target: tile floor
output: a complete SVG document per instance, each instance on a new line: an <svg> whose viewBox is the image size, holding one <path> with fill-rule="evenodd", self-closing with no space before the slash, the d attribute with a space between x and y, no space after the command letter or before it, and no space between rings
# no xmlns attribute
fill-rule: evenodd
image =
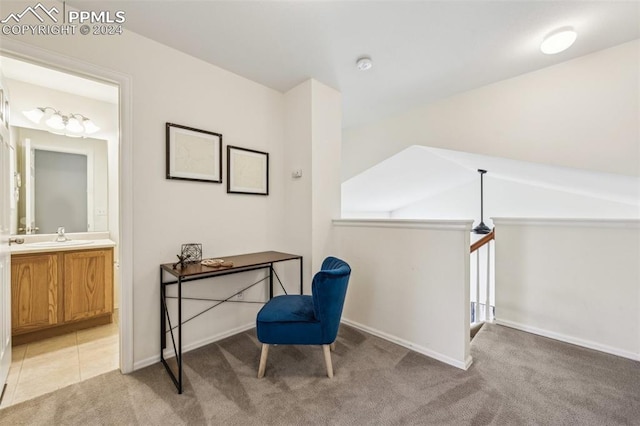
<svg viewBox="0 0 640 426"><path fill-rule="evenodd" d="M119 352L118 325L115 321L110 324L83 330L60 336L40 341L13 347L12 362L7 382L7 387L0 408L6 407L113 370L119 368Z"/></svg>

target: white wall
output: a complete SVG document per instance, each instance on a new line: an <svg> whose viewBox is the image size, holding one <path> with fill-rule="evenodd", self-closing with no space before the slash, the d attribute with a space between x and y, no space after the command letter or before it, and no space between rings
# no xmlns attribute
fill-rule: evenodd
<svg viewBox="0 0 640 426"><path fill-rule="evenodd" d="M285 112L285 125L284 138L285 142L284 159L284 186L285 208L283 213L286 224L284 231L290 248L293 252L303 255L304 259L310 260L312 251L312 160L311 156L312 146L312 103L311 80L307 80L284 94ZM312 271L311 262L307 260L304 264L303 272L305 292L310 292ZM302 177L298 178L292 177L291 173L298 169L302 170Z"/></svg>
<svg viewBox="0 0 640 426"><path fill-rule="evenodd" d="M369 125L345 130L343 134L343 181L358 174L411 145L421 145L589 170L640 176L640 41L636 40L608 49L460 94Z"/></svg>
<svg viewBox="0 0 640 426"><path fill-rule="evenodd" d="M471 221L413 221L391 220L334 220L337 242L341 257L350 264L352 271L342 321L457 367L467 369L471 362L469 347L469 253Z"/></svg>
<svg viewBox="0 0 640 426"><path fill-rule="evenodd" d="M341 142L341 96L339 92L315 80L307 80L289 91L285 95L285 152L284 156L285 194L285 234L289 246L305 257L304 272L305 293L309 294L311 290L311 280L314 272L319 270L323 259L334 252L331 220L340 217L340 164ZM292 176L293 170L302 170L302 177L297 178Z"/></svg>
<svg viewBox="0 0 640 426"><path fill-rule="evenodd" d="M595 197L531 185L521 182L515 182L493 177L488 172L484 178L484 223L492 227L491 217L550 217L573 218L640 218L640 204L618 202ZM465 219L474 217L479 223L480 211L480 186L479 181L469 183L391 212L391 217L396 218Z"/></svg>
<svg viewBox="0 0 640 426"><path fill-rule="evenodd" d="M341 209L341 181L340 176L341 154L341 136L342 98L339 92L317 81L312 80L312 148L311 152L312 166L312 271L318 271L325 257L334 254L334 244L332 230L332 220L340 217Z"/></svg>
<svg viewBox="0 0 640 426"><path fill-rule="evenodd" d="M498 323L575 344L633 359L640 359L640 220L601 220L521 219L495 218L496 232L496 318Z"/></svg>
<svg viewBox="0 0 640 426"><path fill-rule="evenodd" d="M283 138L284 100L282 94L212 65L125 30L123 36L72 36L61 41L61 37L18 36L14 39L131 76L132 81L133 133L132 150L133 174L131 183L133 195L133 234L125 236L133 241L133 281L121 284L133 286L134 340L134 359L136 368L156 361L159 356L159 264L174 261L182 243L201 242L205 258L286 247L283 237L284 221ZM165 180L165 121L222 133L224 145L234 145L270 152L270 196L226 194L226 185ZM186 325L184 345L205 340L237 328L254 324L257 304L242 309L213 311ZM233 279L222 278L216 284L236 288L241 284ZM254 278L248 274L243 283Z"/></svg>

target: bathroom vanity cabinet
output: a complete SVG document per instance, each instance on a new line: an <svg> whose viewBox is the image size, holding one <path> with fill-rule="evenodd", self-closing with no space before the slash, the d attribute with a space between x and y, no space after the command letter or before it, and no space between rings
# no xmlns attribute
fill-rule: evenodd
<svg viewBox="0 0 640 426"><path fill-rule="evenodd" d="M21 344L81 329L111 322L113 310L113 248L101 248L41 253L13 254L11 261L12 301L12 336L14 345Z"/></svg>

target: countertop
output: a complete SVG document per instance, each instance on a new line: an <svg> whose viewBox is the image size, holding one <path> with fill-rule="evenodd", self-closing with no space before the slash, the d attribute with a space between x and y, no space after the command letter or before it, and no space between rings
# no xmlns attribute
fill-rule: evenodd
<svg viewBox="0 0 640 426"><path fill-rule="evenodd" d="M48 252L69 251L94 249L115 247L116 243L109 238L108 232L99 232L95 233L74 233L65 235L71 240L67 242L58 243L54 242L56 234L36 235L18 235L17 237L25 240L23 244L11 244L10 248L11 254L42 253Z"/></svg>

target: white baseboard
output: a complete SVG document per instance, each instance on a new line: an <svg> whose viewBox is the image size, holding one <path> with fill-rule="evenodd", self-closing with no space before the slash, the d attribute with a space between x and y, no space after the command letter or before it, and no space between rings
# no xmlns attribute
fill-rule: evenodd
<svg viewBox="0 0 640 426"><path fill-rule="evenodd" d="M463 362L455 359L448 356L416 344L345 318L342 318L342 322L350 326L412 350L458 368L466 370L470 367L473 361L471 355ZM227 331L183 346L183 354L192 350L243 332L256 326L253 322ZM155 355L134 363L134 371L141 369L154 364L160 362L160 355ZM172 349L168 347L164 352L165 360L174 356Z"/></svg>
<svg viewBox="0 0 640 426"><path fill-rule="evenodd" d="M633 360L640 361L640 355L632 352L602 344L547 330L507 320L495 319L496 324L523 331L560 341L614 355Z"/></svg>
<svg viewBox="0 0 640 426"><path fill-rule="evenodd" d="M251 323L238 327L198 341L183 345L183 354L195 349L226 338L243 332L255 327L255 322L251 322ZM160 356L158 355L134 362L134 371L154 364L160 362ZM165 349L164 354L166 360L175 356L173 350L170 339L167 339L167 349Z"/></svg>
<svg viewBox="0 0 640 426"><path fill-rule="evenodd" d="M345 318L342 318L341 322L358 329L409 349L435 359L442 362L464 370L466 370L472 365L472 357L469 355L465 361L461 361L440 353L392 335L356 322Z"/></svg>

